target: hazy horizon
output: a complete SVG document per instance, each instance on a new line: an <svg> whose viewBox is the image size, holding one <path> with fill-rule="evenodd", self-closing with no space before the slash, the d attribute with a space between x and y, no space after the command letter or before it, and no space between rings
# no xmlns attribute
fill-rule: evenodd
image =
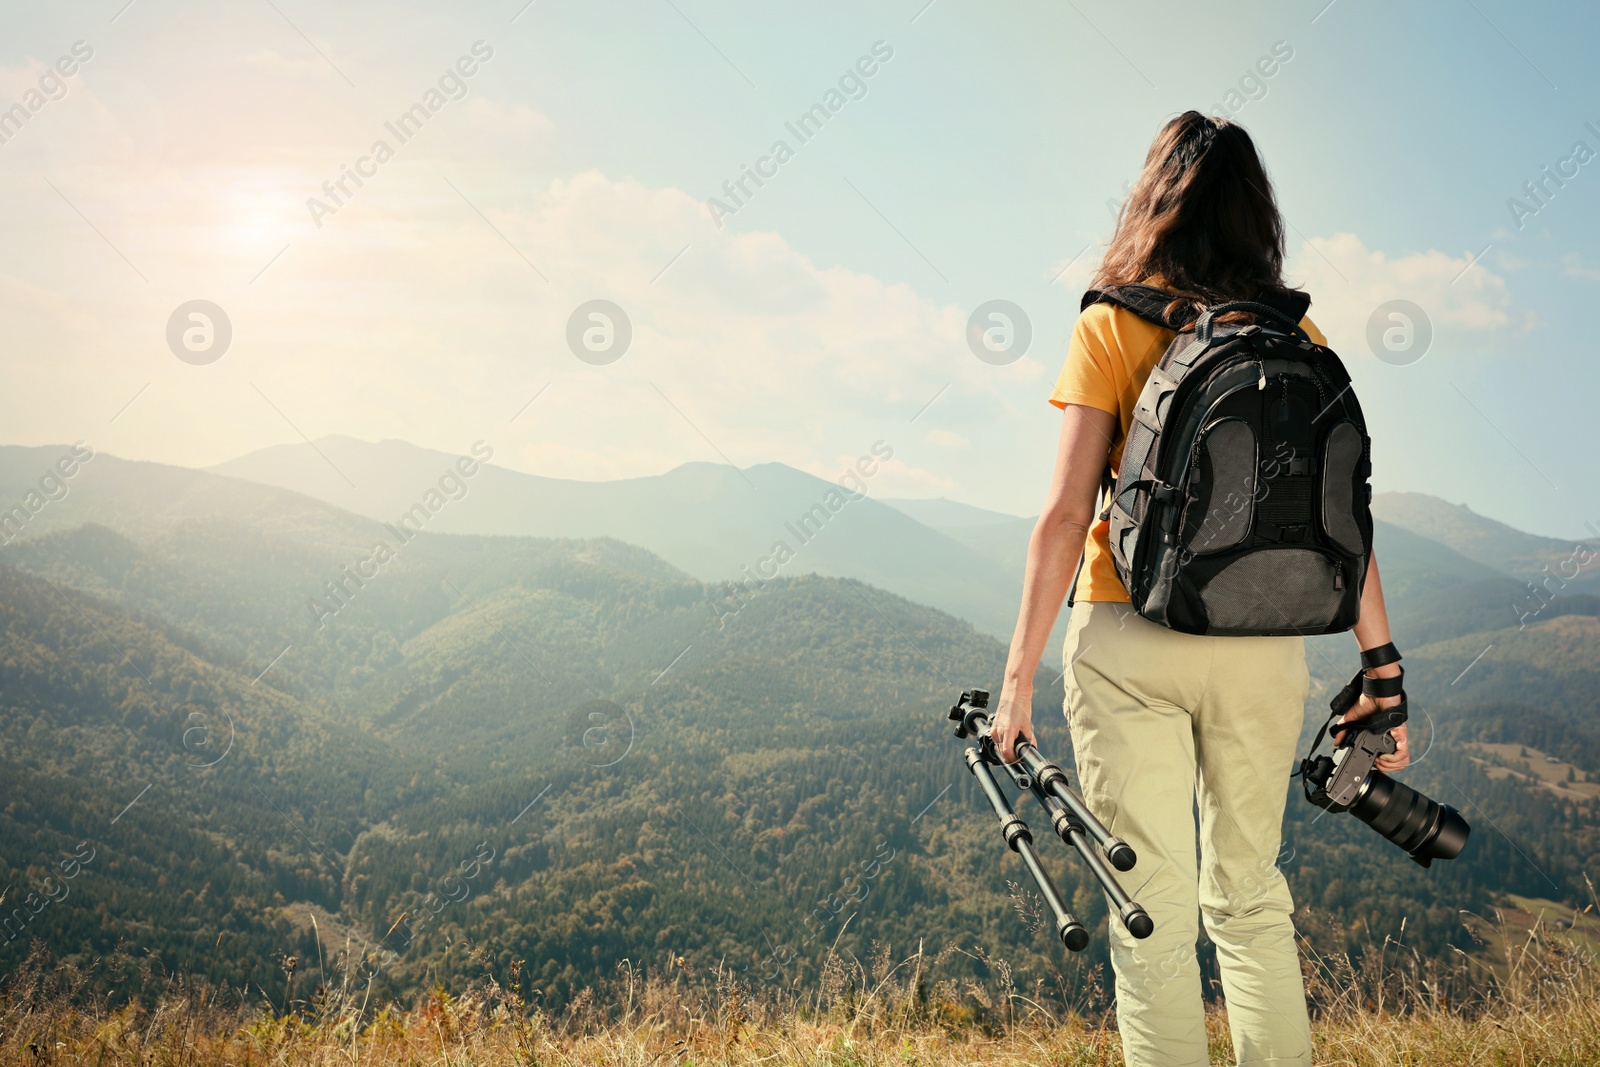
<svg viewBox="0 0 1600 1067"><path fill-rule="evenodd" d="M728 469L738 472L754 470L766 466L777 466L815 477L826 483L827 478L777 460L767 460L739 466L717 460L687 459L657 471L635 474L620 478L572 478L516 468L500 463L497 456L483 463L510 473L581 485L605 485L628 481L643 481L662 478L684 468L699 467ZM466 454L430 448L402 438L387 438L373 442L347 434L329 433L311 442L297 441L268 445L204 466L173 464L166 465L250 481L246 476L221 470L230 465L257 455L279 449L299 449L309 444L315 448L324 442L342 440L369 447L399 445L442 457ZM1420 496L1438 500L1450 506L1459 507L1518 532L1560 541L1588 541L1597 535L1586 527L1582 536L1571 536L1502 520L1475 510L1469 502L1452 500L1424 490L1406 489L1387 489L1373 493L1375 497ZM872 492L868 495L882 503L947 503L963 509L990 514L1001 520L1029 521L1037 517L1037 511L1021 514L984 507L950 495L916 496ZM0 448L72 448L71 442L50 442L41 445L0 444ZM121 459L137 462L162 462L117 455Z"/></svg>

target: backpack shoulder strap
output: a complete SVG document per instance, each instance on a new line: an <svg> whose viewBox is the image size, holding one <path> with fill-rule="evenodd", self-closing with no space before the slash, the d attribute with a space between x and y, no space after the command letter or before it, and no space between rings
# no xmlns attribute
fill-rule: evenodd
<svg viewBox="0 0 1600 1067"><path fill-rule="evenodd" d="M1103 302L1124 308L1144 320L1167 329L1179 330L1193 320L1193 315L1182 313L1176 316L1168 316L1166 308L1177 297L1173 292L1158 287L1143 285L1123 285L1088 290L1082 298L1080 310L1085 310L1094 304Z"/></svg>
<svg viewBox="0 0 1600 1067"><path fill-rule="evenodd" d="M1177 295L1172 292L1158 287L1143 285L1123 285L1088 290L1082 298L1080 310L1085 310L1093 304L1103 302L1122 307L1144 320L1168 329L1180 330L1193 323L1197 316L1192 310L1181 310L1175 315L1168 315L1167 308ZM1260 290L1254 301L1278 311L1297 323L1303 318L1311 303L1310 295L1297 289L1271 287Z"/></svg>
<svg viewBox="0 0 1600 1067"><path fill-rule="evenodd" d="M1263 304L1283 314L1297 324L1303 319L1311 303L1310 295L1300 290L1274 287L1263 288L1255 298L1255 302Z"/></svg>

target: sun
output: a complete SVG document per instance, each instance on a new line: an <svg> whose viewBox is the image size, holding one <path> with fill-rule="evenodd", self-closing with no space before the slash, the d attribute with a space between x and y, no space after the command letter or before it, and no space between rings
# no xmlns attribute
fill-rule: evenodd
<svg viewBox="0 0 1600 1067"><path fill-rule="evenodd" d="M290 175L252 173L237 176L219 199L215 224L219 241L223 246L255 250L286 241L297 204Z"/></svg>

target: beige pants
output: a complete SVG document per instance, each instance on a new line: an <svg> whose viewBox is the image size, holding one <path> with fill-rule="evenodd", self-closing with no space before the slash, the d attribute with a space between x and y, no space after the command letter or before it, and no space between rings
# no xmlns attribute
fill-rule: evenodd
<svg viewBox="0 0 1600 1067"><path fill-rule="evenodd" d="M1092 812L1136 850L1138 862L1121 880L1155 922L1152 937L1137 941L1112 917L1111 952L1124 1057L1130 1067L1202 1067L1208 1056L1196 947L1200 920L1215 945L1235 1055L1240 1065L1312 1064L1310 1032L1287 885L1278 865L1282 819L1309 682L1302 637L1201 637L1174 632L1142 618L1126 604L1080 602L1072 608L1064 649L1066 708L1083 795Z"/></svg>

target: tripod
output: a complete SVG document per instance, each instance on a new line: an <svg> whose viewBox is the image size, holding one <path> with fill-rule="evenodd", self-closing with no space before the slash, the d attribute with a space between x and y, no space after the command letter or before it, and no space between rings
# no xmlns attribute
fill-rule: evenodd
<svg viewBox="0 0 1600 1067"><path fill-rule="evenodd" d="M1137 863L1133 848L1112 833L1092 814L1077 793L1069 787L1065 771L1042 756L1033 744L1023 740L1017 745L1018 763L1002 764L990 738L991 722L987 711L989 693L976 689L962 692L960 699L949 711L949 719L957 723L956 737L977 739L977 744L966 748L964 759L1000 821L1002 836L1008 846L1019 854L1054 916L1057 934L1069 951L1081 951L1088 943L1088 931L1068 912L1056 886L1040 862L1027 824L1017 815L990 767L998 764L1020 790L1031 792L1049 815L1055 833L1077 852L1118 910L1121 921L1135 938L1147 938L1155 928L1147 912L1124 891L1109 867L1126 872Z"/></svg>

